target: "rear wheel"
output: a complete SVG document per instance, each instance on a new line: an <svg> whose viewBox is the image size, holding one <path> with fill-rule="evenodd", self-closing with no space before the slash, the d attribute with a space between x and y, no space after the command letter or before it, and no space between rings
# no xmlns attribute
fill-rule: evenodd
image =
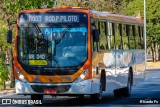
<svg viewBox="0 0 160 107"><path fill-rule="evenodd" d="M130 71L128 78L127 88L126 86L123 90L123 96L125 97L129 97L131 94L132 82L132 78L131 73Z"/></svg>
<svg viewBox="0 0 160 107"><path fill-rule="evenodd" d="M114 90L114 96L117 97L123 97L121 96L125 97L129 97L131 95L131 91L133 79L133 75L132 72L133 74L132 69L131 67L129 70L128 76L127 87L122 88Z"/></svg>
<svg viewBox="0 0 160 107"><path fill-rule="evenodd" d="M118 89L114 90L114 97L118 98L122 97L122 89Z"/></svg>

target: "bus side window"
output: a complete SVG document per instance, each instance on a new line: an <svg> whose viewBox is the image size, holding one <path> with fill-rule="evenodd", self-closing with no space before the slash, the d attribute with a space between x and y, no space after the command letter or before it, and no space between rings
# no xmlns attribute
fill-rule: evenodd
<svg viewBox="0 0 160 107"><path fill-rule="evenodd" d="M123 42L122 40L123 45L122 45L124 50L125 50L129 49L129 45L127 33L126 30L127 30L126 26L127 27L126 25L122 25L122 29L123 33L122 31L122 36Z"/></svg>
<svg viewBox="0 0 160 107"><path fill-rule="evenodd" d="M115 41L116 49L116 50L121 49L122 49L121 42L122 39L121 38L120 33L119 24L115 24L115 39L116 43Z"/></svg>
<svg viewBox="0 0 160 107"><path fill-rule="evenodd" d="M139 26L139 33L140 39L141 49L144 49L144 41L143 30L143 26Z"/></svg>
<svg viewBox="0 0 160 107"><path fill-rule="evenodd" d="M115 33L114 27L115 29L114 24L114 23L109 22L105 22L105 28L106 42L106 50L110 50L114 49L115 43L114 45L115 41L114 43L115 39L115 35L114 37Z"/></svg>
<svg viewBox="0 0 160 107"><path fill-rule="evenodd" d="M134 42L135 44L134 38L133 34L134 36L134 26L132 25L128 25L129 29L128 34L129 32L128 38L129 36L129 45L130 49L135 49L135 45Z"/></svg>
<svg viewBox="0 0 160 107"><path fill-rule="evenodd" d="M136 26L134 25L132 25L132 31L133 43L133 49L136 49Z"/></svg>
<svg viewBox="0 0 160 107"><path fill-rule="evenodd" d="M99 48L101 50L106 50L107 43L106 39L107 41L105 33L105 22L101 22L100 25L99 30L100 28L100 35Z"/></svg>
<svg viewBox="0 0 160 107"><path fill-rule="evenodd" d="M135 46L136 49L141 49L141 43L140 36L139 32L140 34L139 30L139 26L136 26L135 29L135 34L136 34L135 38L136 42L135 40L135 44L136 48Z"/></svg>

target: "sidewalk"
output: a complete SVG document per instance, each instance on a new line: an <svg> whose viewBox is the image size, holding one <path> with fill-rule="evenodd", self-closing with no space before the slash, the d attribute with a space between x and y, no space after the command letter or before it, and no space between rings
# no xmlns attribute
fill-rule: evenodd
<svg viewBox="0 0 160 107"><path fill-rule="evenodd" d="M4 89L0 90L0 97L6 96L7 95L11 95L15 93L15 88L10 88L10 81L7 81L6 84L6 89Z"/></svg>
<svg viewBox="0 0 160 107"><path fill-rule="evenodd" d="M150 62L147 62L147 69L160 69L160 61L158 61L154 63L152 61L148 61Z"/></svg>
<svg viewBox="0 0 160 107"><path fill-rule="evenodd" d="M15 93L15 90L14 89L8 90L10 89L6 90L1 91L0 89L0 97L6 96L7 95L11 95Z"/></svg>

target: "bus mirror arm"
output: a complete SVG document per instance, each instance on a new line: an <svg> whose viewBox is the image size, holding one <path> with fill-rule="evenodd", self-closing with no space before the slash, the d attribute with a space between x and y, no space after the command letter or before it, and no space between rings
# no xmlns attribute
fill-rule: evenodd
<svg viewBox="0 0 160 107"><path fill-rule="evenodd" d="M12 30L8 30L7 35L7 43L12 43Z"/></svg>
<svg viewBox="0 0 160 107"><path fill-rule="evenodd" d="M94 29L93 32L93 38L94 42L99 42L99 34L100 36L99 31L98 29Z"/></svg>

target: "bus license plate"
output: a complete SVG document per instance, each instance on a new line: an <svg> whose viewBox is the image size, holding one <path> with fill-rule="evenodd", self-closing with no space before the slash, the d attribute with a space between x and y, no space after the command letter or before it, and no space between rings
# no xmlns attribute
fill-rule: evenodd
<svg viewBox="0 0 160 107"><path fill-rule="evenodd" d="M46 94L57 94L59 92L57 90L53 89L45 89L44 92Z"/></svg>

